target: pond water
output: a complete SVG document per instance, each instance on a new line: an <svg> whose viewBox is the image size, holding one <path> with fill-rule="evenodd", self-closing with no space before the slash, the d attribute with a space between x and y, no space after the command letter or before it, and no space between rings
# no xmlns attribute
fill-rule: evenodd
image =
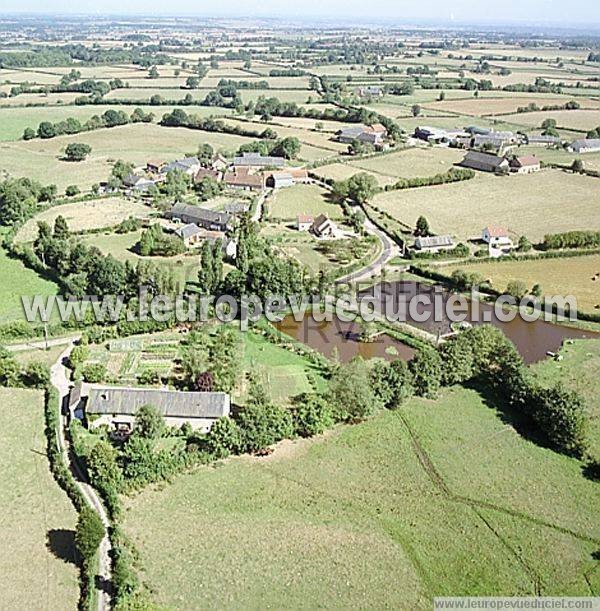
<svg viewBox="0 0 600 611"><path fill-rule="evenodd" d="M364 358L381 357L390 360L397 358L410 360L414 353L413 349L387 335L378 336L373 343L359 342L360 324L343 322L334 316L332 321L317 322L308 314L299 322L289 315L275 327L327 356L331 356L336 346L341 361L346 362L359 355ZM500 328L514 344L526 362L531 363L543 359L549 351L557 351L566 338L600 338L600 333L583 330L539 320L530 323L518 316L508 323L498 319L491 305L481 303L473 324L488 323ZM414 295L429 295L433 300L434 286L408 281L381 284L360 293L358 298L373 297L379 311L384 311L386 297L395 310L402 313L406 310L406 322L436 335L444 335L451 332L450 320L444 316L437 322L432 317L427 322L419 322L411 318L403 304ZM444 304L452 293L445 291L438 294ZM469 302L467 319L472 320L473 307ZM421 306L420 311L431 311L432 306Z"/></svg>

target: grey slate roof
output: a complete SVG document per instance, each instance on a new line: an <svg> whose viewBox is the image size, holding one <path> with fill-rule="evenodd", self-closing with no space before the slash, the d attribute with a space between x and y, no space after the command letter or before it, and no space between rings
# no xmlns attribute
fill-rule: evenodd
<svg viewBox="0 0 600 611"><path fill-rule="evenodd" d="M189 238L201 232L201 229L195 224L191 223L179 228L175 231L176 235L177 235L183 239Z"/></svg>
<svg viewBox="0 0 600 611"><path fill-rule="evenodd" d="M351 139L349 140L357 139L362 134L366 127L361 125L356 127L351 127L340 130L339 135L339 139Z"/></svg>
<svg viewBox="0 0 600 611"><path fill-rule="evenodd" d="M507 166L508 162L506 158L491 154L475 151L469 151L461 163L463 166L480 170L489 171L494 171L503 166Z"/></svg>
<svg viewBox="0 0 600 611"><path fill-rule="evenodd" d="M227 202L224 206L224 211L229 214L241 214L247 212L250 208L250 204L243 202L239 202L235 201L233 202Z"/></svg>
<svg viewBox="0 0 600 611"><path fill-rule="evenodd" d="M264 166L283 167L285 163L285 159L283 157L263 156L258 153L246 152L239 156L235 156L233 164L235 166Z"/></svg>
<svg viewBox="0 0 600 611"><path fill-rule="evenodd" d="M162 173L167 173L174 170L188 171L189 169L199 165L200 164L199 160L195 157L182 158L184 159L173 161L162 168Z"/></svg>
<svg viewBox="0 0 600 611"><path fill-rule="evenodd" d="M441 236L420 237L415 240L415 247L419 249L427 248L446 247L452 247L454 242L451 236L447 235L439 235Z"/></svg>
<svg viewBox="0 0 600 611"><path fill-rule="evenodd" d="M182 203L179 202L173 205L170 211L170 214L172 218L185 217L188 223L205 222L223 225L227 225L231 220L231 215L225 212L220 212Z"/></svg>
<svg viewBox="0 0 600 611"><path fill-rule="evenodd" d="M192 418L218 418L229 414L230 404L230 398L227 393L219 392L194 392L139 388L117 387L95 387L90 389L86 409L88 414L97 414L134 415L141 406L148 405L154 406L163 417Z"/></svg>

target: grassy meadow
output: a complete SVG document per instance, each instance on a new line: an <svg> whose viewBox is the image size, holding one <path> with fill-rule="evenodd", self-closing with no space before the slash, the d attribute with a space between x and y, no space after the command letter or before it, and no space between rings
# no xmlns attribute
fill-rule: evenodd
<svg viewBox="0 0 600 611"><path fill-rule="evenodd" d="M66 495L58 486L51 475L46 454L46 440L44 435L43 394L39 391L0 388L1 411L0 416L0 458L3 466L0 477L0 507L2 515L0 526L3 553L0 562L0 581L3 585L0 592L0 606L4 609L42 609L59 611L76 608L79 595L78 576L79 570L74 561L74 531L77 515Z"/></svg>
<svg viewBox="0 0 600 611"><path fill-rule="evenodd" d="M449 273L455 269L463 269L481 274L491 282L492 287L498 290L504 290L511 280L523 280L530 289L536 284L541 284L544 295L548 296L557 295L574 295L577 299L578 309L584 311L592 313L600 307L600 254L587 256L519 261L507 261L470 264L466 266L453 265L443 269Z"/></svg>
<svg viewBox="0 0 600 611"><path fill-rule="evenodd" d="M125 529L140 550L145 579L153 586L157 603L175 609L216 605L228 608L277 607L283 599L290 607L430 608L433 596L470 594L475 595L588 595L599 580L592 555L599 547L598 512L599 489L581 475L579 463L534 445L518 435L474 390L449 389L436 401L414 399L398 412L385 412L364 423L338 429L312 441L283 442L269 458L238 457L178 478L168 488L148 490L127 501ZM198 569L192 574L181 570L182 558Z"/></svg>
<svg viewBox="0 0 600 611"><path fill-rule="evenodd" d="M600 191L597 187L597 178L576 175L558 170L547 170L531 175L513 175L506 177L499 177L479 172L474 179L464 182L381 193L374 198L373 204L400 220L413 226L420 214L427 217L434 232L441 234L449 233L463 239L480 235L483 228L490 224L505 226L510 231L518 235L525 235L532 241L541 240L545 234L600 226Z"/></svg>
<svg viewBox="0 0 600 611"><path fill-rule="evenodd" d="M277 220L295 220L298 214L302 214L316 216L320 214L325 214L333 219L341 219L343 215L341 207L328 201L326 190L316 185L307 185L299 184L276 191L267 201L267 205L270 219Z"/></svg>

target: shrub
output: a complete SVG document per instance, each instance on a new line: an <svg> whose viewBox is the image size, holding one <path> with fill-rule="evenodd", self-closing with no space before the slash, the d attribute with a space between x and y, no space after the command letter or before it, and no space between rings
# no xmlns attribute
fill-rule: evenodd
<svg viewBox="0 0 600 611"><path fill-rule="evenodd" d="M90 363L84 367L82 372L83 378L86 382L93 383L99 383L104 382L107 374L107 370L106 366L100 363Z"/></svg>
<svg viewBox="0 0 600 611"><path fill-rule="evenodd" d="M331 408L326 398L322 396L302 394L295 398L295 404L293 412L294 426L296 433L303 437L308 437L322 433L333 425L334 421Z"/></svg>
<svg viewBox="0 0 600 611"><path fill-rule="evenodd" d="M101 520L97 512L85 504L80 511L76 528L75 540L78 550L86 564L90 562L94 557L105 534L105 530Z"/></svg>
<svg viewBox="0 0 600 611"><path fill-rule="evenodd" d="M430 398L435 398L441 385L442 371L442 362L439 352L432 347L426 346L419 349L409 366L411 372L416 395Z"/></svg>
<svg viewBox="0 0 600 611"><path fill-rule="evenodd" d="M249 405L241 411L238 420L241 431L241 450L246 452L255 453L264 449L282 439L292 437L294 430L291 413L282 407L270 405Z"/></svg>
<svg viewBox="0 0 600 611"><path fill-rule="evenodd" d="M357 422L366 418L374 413L382 404L376 394L371 381L368 366L361 358L356 358L348 363L340 365L332 376L329 387L329 397L333 410L334 417L339 421L352 422Z"/></svg>
<svg viewBox="0 0 600 611"><path fill-rule="evenodd" d="M235 421L228 417L221 417L212 426L206 438L206 449L213 457L218 459L225 458L231 454L235 454L239 453L242 443L242 433L239 427Z"/></svg>

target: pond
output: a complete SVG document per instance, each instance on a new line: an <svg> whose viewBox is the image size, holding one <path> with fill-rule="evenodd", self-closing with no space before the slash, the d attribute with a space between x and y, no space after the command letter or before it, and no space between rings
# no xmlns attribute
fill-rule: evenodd
<svg viewBox="0 0 600 611"><path fill-rule="evenodd" d="M402 342L384 334L377 337L373 343L364 343L359 340L360 324L356 322L344 322L334 316L332 321L316 322L308 312L299 323L292 315L285 317L283 321L275 325L280 331L306 344L328 357L337 349L341 361L346 362L359 355L366 359L379 357L391 360L398 358L409 361L414 354L414 350ZM557 351L565 339L576 338L600 338L600 333L584 330L540 320L528 322L517 316L512 321L506 322L498 319L491 305L480 302L478 312L468 303L468 320L472 319L473 312L477 314L473 324L489 323L501 329L514 344L526 363L532 363L543 359L549 351ZM394 309L402 313L405 301L416 295L428 295L433 298L434 290L433 286L410 281L381 284L359 294L359 300L366 297L374 297L380 312L384 310L385 298L389 298ZM406 322L435 335L444 335L451 332L451 322L445 315L437 323L432 317L426 322L415 321L406 311ZM445 291L438 293L444 304L450 298L451 292ZM421 306L420 311L432 311L434 306Z"/></svg>

